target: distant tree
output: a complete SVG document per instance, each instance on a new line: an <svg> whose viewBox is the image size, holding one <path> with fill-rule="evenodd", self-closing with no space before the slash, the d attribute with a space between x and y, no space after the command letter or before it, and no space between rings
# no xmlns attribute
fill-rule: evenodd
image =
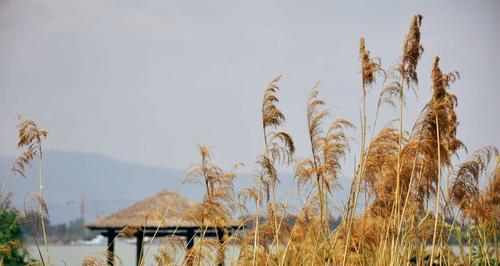
<svg viewBox="0 0 500 266"><path fill-rule="evenodd" d="M0 194L0 265L10 266L19 265L25 265L28 259L28 253L23 243L23 235L17 220L19 213L17 209L13 207L11 199L13 193L9 193L4 196Z"/></svg>
<svg viewBox="0 0 500 266"><path fill-rule="evenodd" d="M85 228L84 219L82 218L77 218L76 220L70 221L67 227L67 233L69 234L73 237L77 239L84 239L85 237Z"/></svg>

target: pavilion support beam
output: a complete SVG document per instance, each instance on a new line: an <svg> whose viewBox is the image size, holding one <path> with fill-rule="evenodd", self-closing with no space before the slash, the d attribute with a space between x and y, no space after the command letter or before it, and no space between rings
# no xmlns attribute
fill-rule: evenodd
<svg viewBox="0 0 500 266"><path fill-rule="evenodd" d="M192 252L195 244L195 238L202 235L206 238L211 237L217 238L220 244L221 249L220 258L217 262L218 265L224 265L224 241L236 231L240 229L240 226L232 226L220 228L212 227L187 226L185 227L163 227L159 228L155 227L143 227L138 234L134 235L137 239L136 250L136 264L139 265L143 259L144 239L146 236L151 237L182 236L186 239L185 265L189 266L193 265L194 259ZM114 265L115 249L115 240L118 235L125 227L120 226L110 227L90 227L86 227L91 230L99 230L101 235L107 237L107 265L112 266Z"/></svg>
<svg viewBox="0 0 500 266"><path fill-rule="evenodd" d="M108 229L106 235L108 240L107 251L107 264L111 266L115 265L114 264L114 249L115 239L117 235L117 233L112 229Z"/></svg>
<svg viewBox="0 0 500 266"><path fill-rule="evenodd" d="M194 246L195 237L195 233L193 228L188 228L185 233L186 241L186 245L185 264L189 266L193 265L193 258L191 253Z"/></svg>
<svg viewBox="0 0 500 266"><path fill-rule="evenodd" d="M139 231L136 235L136 265L138 266L140 265L143 254L143 245L144 235L142 231Z"/></svg>
<svg viewBox="0 0 500 266"><path fill-rule="evenodd" d="M217 237L219 241L219 245L220 245L218 252L220 252L219 256L218 257L219 260L218 265L220 266L224 266L225 258L225 256L224 237L227 231L228 230L220 229L221 228L217 229Z"/></svg>

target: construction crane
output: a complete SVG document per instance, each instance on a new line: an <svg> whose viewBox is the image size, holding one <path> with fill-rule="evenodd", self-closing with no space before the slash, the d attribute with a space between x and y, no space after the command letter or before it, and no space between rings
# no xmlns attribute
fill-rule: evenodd
<svg viewBox="0 0 500 266"><path fill-rule="evenodd" d="M94 213L96 214L96 218L99 218L102 214L103 216L104 212L101 207L103 203L104 204L107 203L124 201L128 201L130 200L121 199L99 200L85 200L85 198L83 194L82 194L80 199L79 201L75 200L68 201L67 200L66 205L75 205L79 204L80 208L80 218L82 218L85 222L85 214ZM91 212L86 209L86 205L88 205L89 204L94 204L95 206L95 212Z"/></svg>

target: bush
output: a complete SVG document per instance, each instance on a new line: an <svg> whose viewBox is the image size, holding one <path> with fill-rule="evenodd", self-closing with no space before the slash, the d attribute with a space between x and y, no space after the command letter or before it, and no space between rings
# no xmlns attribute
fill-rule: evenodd
<svg viewBox="0 0 500 266"><path fill-rule="evenodd" d="M23 236L17 220L19 213L19 211L12 206L11 200L12 194L10 193L4 197L0 194L0 265L10 266L11 265L24 265L28 258L28 253L23 244Z"/></svg>

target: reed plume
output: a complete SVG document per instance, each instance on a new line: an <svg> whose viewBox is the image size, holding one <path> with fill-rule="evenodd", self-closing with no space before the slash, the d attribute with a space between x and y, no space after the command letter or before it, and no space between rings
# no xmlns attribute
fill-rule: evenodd
<svg viewBox="0 0 500 266"><path fill-rule="evenodd" d="M205 146L198 146L201 163L191 166L185 179L188 182L204 182L206 190L204 198L202 202L187 210L185 215L185 219L201 226L204 230L199 241L197 241L194 248L187 251L186 263L191 264L197 262L199 263L210 260L215 261L223 259L224 250L222 244L218 241L204 240L204 233L208 227L225 228L229 227L232 222L232 216L237 206L234 202L234 187L233 182L236 176L235 170L240 164L235 165L231 171L224 172L222 169L212 163L212 154L209 148ZM218 254L215 258L205 255L210 250L216 250Z"/></svg>
<svg viewBox="0 0 500 266"><path fill-rule="evenodd" d="M451 157L465 146L456 137L458 122L455 110L457 103L456 96L449 92L449 87L459 76L457 72L443 73L439 67L439 58L435 58L431 75L432 81L432 97L413 126L411 134L406 138L402 133L402 125L400 120L400 131L390 126L386 127L372 140L367 149L363 177L369 188L369 192L373 199L368 211L363 217L390 217L396 214L394 224L378 231L385 232L389 238L395 237L395 241L399 243L399 233L404 223L409 225L416 223L415 219L422 219L426 215L424 201L433 196L437 197L435 220L435 227L440 218L438 209L439 204L442 169L451 167ZM417 84L416 72L411 74L416 67L422 49L416 49L419 38L419 29L421 17L416 16L413 20L410 32L405 43L405 51L403 60L408 71L404 72L410 79L405 80L409 87ZM403 107L402 86L392 84L381 93L379 104L383 101L393 103L390 96L395 95L400 96L400 103ZM406 241L417 232L405 231ZM437 232L431 234L436 238ZM408 67L411 62L415 66ZM403 207L401 214L399 205ZM406 47L415 47L407 50Z"/></svg>
<svg viewBox="0 0 500 266"><path fill-rule="evenodd" d="M419 14L412 17L409 31L404 41L403 48L403 52L400 64L398 70L400 78L398 84L396 80L396 86L400 88L399 96L400 100L399 137L396 184L395 197L396 201L395 214L395 222L398 223L400 207L399 201L401 198L401 182L400 178L401 160L401 156L403 141L403 120L404 98L404 83L406 82L408 89L414 89L418 83L417 68L418 62L423 52L423 48L420 42L421 33L420 29L423 16Z"/></svg>
<svg viewBox="0 0 500 266"><path fill-rule="evenodd" d="M100 266L109 265L108 258L114 256L115 258L115 262L114 260L113 265L123 265L123 263L121 259L116 255L118 254L111 254L110 255L108 251L104 251L93 255L89 255L84 258L82 262L82 266Z"/></svg>
<svg viewBox="0 0 500 266"><path fill-rule="evenodd" d="M333 189L337 186L337 179L341 169L341 161L344 157L348 148L348 142L344 130L353 126L350 122L344 119L340 119L333 121L325 132L322 127L324 121L331 113L327 110L320 110L319 108L324 105L324 101L318 98L318 90L316 84L312 89L308 100L307 109L307 119L312 158L298 161L295 172L299 180L299 184L304 184L315 179L317 188L317 198L319 201L319 208L320 218L322 221L329 218L327 209L328 193L333 193Z"/></svg>
<svg viewBox="0 0 500 266"><path fill-rule="evenodd" d="M401 76L403 81L410 87L418 84L418 78L416 68L417 70L418 63L424 51L424 49L420 42L421 40L421 29L420 31L423 15L418 14L411 17L410 28L408 33L404 41L403 46L403 53L399 67L399 72Z"/></svg>
<svg viewBox="0 0 500 266"><path fill-rule="evenodd" d="M262 250L259 246L271 235L272 241L279 248L279 243L284 241L280 237L281 234L288 234L283 232L287 227L283 222L283 215L288 215L285 213L278 213L279 205L276 198L276 187L280 181L277 168L278 164L287 166L292 162L295 151L295 146L292 138L289 133L276 129L285 122L285 116L277 106L279 100L276 95L279 89L278 83L282 76L278 76L270 82L265 90L261 107L262 123L262 129L264 141L264 152L258 158L256 163L259 168L257 175L258 183L256 189L262 192L252 194L257 195L257 212L255 216L255 230L247 240L253 237L253 242L252 261L255 266L258 254L263 255L267 258L270 258L271 254L267 248ZM261 196L265 196L265 200L267 212L267 220L261 224L260 219L260 209L262 202ZM243 255L248 254L243 251Z"/></svg>
<svg viewBox="0 0 500 266"><path fill-rule="evenodd" d="M489 176L485 176L493 159L499 157L499 152L497 148L493 146L486 146L476 151L470 159L460 165L451 184L450 197L454 204L461 209L465 219L467 218L474 219L477 223L484 222L500 222L500 213L498 207L500 196L500 168L498 162ZM479 183L480 179L485 179L487 185L482 192Z"/></svg>
<svg viewBox="0 0 500 266"><path fill-rule="evenodd" d="M365 39L360 37L359 52L359 57L361 65L361 71L363 94L366 94L366 88L371 86L375 84L377 75L381 73L386 73L381 66L381 63L379 58L370 57L370 51L366 48L365 43Z"/></svg>
<svg viewBox="0 0 500 266"><path fill-rule="evenodd" d="M25 169L31 163L34 158L38 156L39 160L39 193L37 194L37 198L40 204L40 217L45 249L45 254L47 257L49 265L51 264L48 248L48 243L46 234L45 225L43 217L48 213L48 209L43 197L43 163L42 140L46 138L48 134L48 131L38 127L34 120L21 120L17 126L18 130L18 138L17 145L18 149L24 149L24 150L14 163L11 170L23 176L26 176ZM41 259L43 264L44 262L43 257Z"/></svg>
<svg viewBox="0 0 500 266"><path fill-rule="evenodd" d="M282 76L278 76L269 83L264 93L261 112L262 112L262 126L264 141L264 152L259 158L257 162L261 169L260 176L266 192L266 201L268 204L273 196L273 203L275 203L276 183L278 183L279 179L275 165L277 163L289 164L292 162L295 148L292 138L287 132L281 131L276 131L277 127L281 126L285 121L285 116L276 105L279 101L276 94L279 89L278 83Z"/></svg>
<svg viewBox="0 0 500 266"><path fill-rule="evenodd" d="M376 76L379 74L383 74L385 79L386 74L384 69L381 66L380 58L374 58L370 57L370 51L365 47L365 38L360 38L359 57L361 65L362 97L362 110L361 133L361 154L360 152L361 161L353 179L349 195L346 212L347 228L347 235L345 241L346 244L344 252L344 259L343 263L344 265L347 258L347 254L348 244L350 241L352 225L357 207L358 198L361 189L362 177L365 168L366 156L365 147L366 149L367 135L366 97L367 89L374 85L376 81ZM374 129L378 117L379 105L375 116Z"/></svg>
<svg viewBox="0 0 500 266"><path fill-rule="evenodd" d="M25 120L20 122L17 126L19 134L18 135L17 147L20 149L25 149L18 157L12 166L12 171L16 172L26 178L26 168L33 160L39 154L41 158L42 148L42 140L45 139L48 134L46 130L39 128L34 121L30 120Z"/></svg>
<svg viewBox="0 0 500 266"><path fill-rule="evenodd" d="M366 170L364 176L370 187L370 191L375 197L371 210L380 215L389 215L395 200L394 192L395 188L394 184L399 180L403 204L410 189L412 189L410 198L420 206L420 210L423 211L423 201L437 192L439 172L438 167L451 167L451 158L464 146L462 142L456 138L456 131L458 123L455 111L457 98L447 90L457 77L457 72L443 74L439 68L439 58L436 58L433 67L432 77L433 83L433 95L414 125L410 136L401 140L402 145L401 152L398 152L399 140L398 131L391 127L384 128L369 145L366 164ZM437 159L438 153L442 156L439 164ZM411 180L416 176L420 176L419 180ZM436 145L439 138L440 146Z"/></svg>
<svg viewBox="0 0 500 266"><path fill-rule="evenodd" d="M174 256L178 253L184 250L184 242L182 238L177 236L171 236L166 238L161 242L162 246L158 250L157 254L154 256L155 260L157 266L171 266L175 265L175 261Z"/></svg>

